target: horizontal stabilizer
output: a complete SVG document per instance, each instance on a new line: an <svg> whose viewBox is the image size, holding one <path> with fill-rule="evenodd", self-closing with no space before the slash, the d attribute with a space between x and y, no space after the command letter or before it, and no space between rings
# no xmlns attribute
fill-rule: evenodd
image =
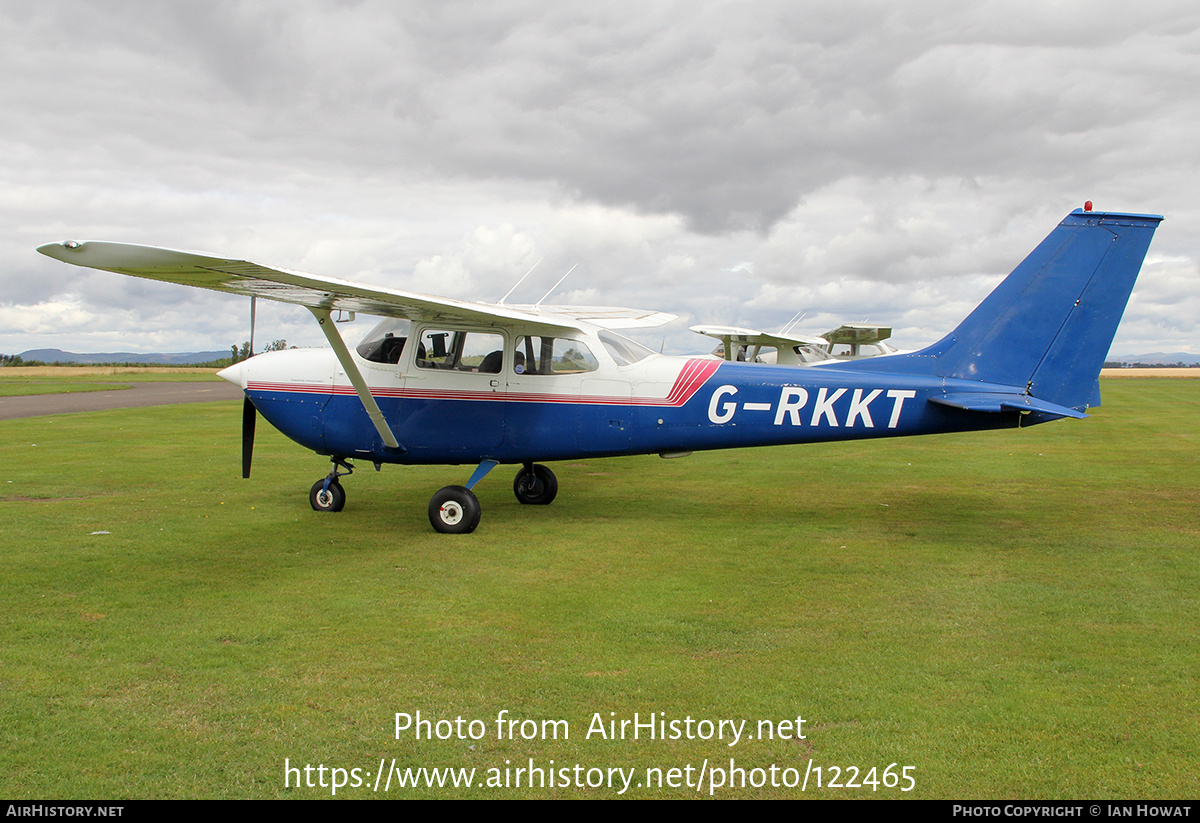
<svg viewBox="0 0 1200 823"><path fill-rule="evenodd" d="M930 402L951 407L973 411L996 413L1005 411L1038 412L1059 417L1069 417L1083 420L1088 415L1070 408L1035 398L1025 394L1007 393L953 393L945 396L930 398Z"/></svg>

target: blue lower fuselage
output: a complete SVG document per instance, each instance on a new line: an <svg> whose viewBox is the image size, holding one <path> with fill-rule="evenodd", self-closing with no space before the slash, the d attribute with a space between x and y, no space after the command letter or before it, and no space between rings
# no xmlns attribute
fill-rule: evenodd
<svg viewBox="0 0 1200 823"><path fill-rule="evenodd" d="M246 392L261 414L287 436L317 453L391 463L428 464L477 463L484 460L512 463L632 454L665 453L1012 427L1050 419L1014 411L986 414L928 402L962 386L966 381L865 371L733 363L677 358L681 363L706 364L692 386L667 397L637 397L637 384L632 382L618 395L575 394L533 395L508 384L485 391L371 391L403 449L389 449L382 442L358 397L349 389L320 391L300 386L250 384ZM973 392L987 388L972 382Z"/></svg>

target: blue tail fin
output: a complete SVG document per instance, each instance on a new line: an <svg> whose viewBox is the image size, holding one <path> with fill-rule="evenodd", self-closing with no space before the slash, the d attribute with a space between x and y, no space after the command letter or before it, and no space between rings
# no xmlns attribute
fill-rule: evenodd
<svg viewBox="0 0 1200 823"><path fill-rule="evenodd" d="M885 371L920 371L946 377L1017 387L1036 398L1080 411L1098 402L1097 378L1161 216L1075 211L1066 217L1032 253L949 335L923 351L876 360L858 361L861 368Z"/></svg>

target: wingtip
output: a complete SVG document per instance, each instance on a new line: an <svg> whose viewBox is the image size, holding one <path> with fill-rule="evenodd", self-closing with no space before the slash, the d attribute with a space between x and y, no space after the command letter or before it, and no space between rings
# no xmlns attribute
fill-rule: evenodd
<svg viewBox="0 0 1200 823"><path fill-rule="evenodd" d="M70 240L43 244L37 247L38 252L50 257L61 260L65 260L68 253L79 249L84 245L80 241Z"/></svg>

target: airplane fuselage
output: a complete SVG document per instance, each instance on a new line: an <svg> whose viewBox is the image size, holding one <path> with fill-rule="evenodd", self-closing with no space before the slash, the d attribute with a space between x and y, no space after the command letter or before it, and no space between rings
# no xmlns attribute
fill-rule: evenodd
<svg viewBox="0 0 1200 823"><path fill-rule="evenodd" d="M259 412L286 435L318 453L388 463L518 463L646 453L675 454L703 450L1013 427L1021 424L1021 412L984 415L927 402L965 386L977 392L986 387L978 383L912 375L727 362L711 358L652 355L628 366L602 361L594 371L575 374L529 375L514 371L511 345L499 373L418 369L410 360L396 364L359 363L400 449L385 446L331 351L303 350L262 354L243 364L240 381Z"/></svg>

